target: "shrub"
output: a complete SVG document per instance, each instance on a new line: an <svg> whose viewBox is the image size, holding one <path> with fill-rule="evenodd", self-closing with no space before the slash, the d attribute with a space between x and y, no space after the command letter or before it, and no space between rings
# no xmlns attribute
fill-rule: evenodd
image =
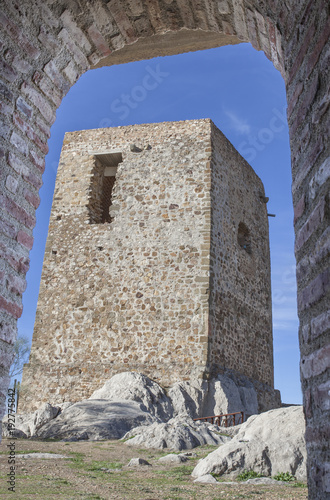
<svg viewBox="0 0 330 500"><path fill-rule="evenodd" d="M281 472L279 473L273 477L275 480L279 481L283 481L287 482L294 481L296 480L295 476L294 476L289 472Z"/></svg>
<svg viewBox="0 0 330 500"><path fill-rule="evenodd" d="M236 479L239 481L247 481L245 480L252 479L262 477L261 474L256 472L252 470L245 470L240 474L238 475Z"/></svg>

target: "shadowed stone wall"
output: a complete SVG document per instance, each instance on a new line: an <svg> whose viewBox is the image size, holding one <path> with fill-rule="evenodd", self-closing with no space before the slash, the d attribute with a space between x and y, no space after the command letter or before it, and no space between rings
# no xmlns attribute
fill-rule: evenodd
<svg viewBox="0 0 330 500"><path fill-rule="evenodd" d="M163 54L171 54L249 40L257 50L262 50L281 72L286 84L292 163L292 188L295 217L298 300L298 311L300 322L301 376L307 429L306 434L309 465L309 498L324 498L330 494L330 458L322 444L330 439L328 394L329 386L329 315L328 227L329 159L328 137L329 123L329 3L325 0L252 0L196 1L169 0L154 2L117 0L88 2L78 1L4 0L1 6L0 20L1 80L0 85L1 99L0 112L2 121L0 137L1 185L0 208L1 252L0 275L1 345L1 400L4 405L12 354L11 346L16 336L16 322L22 311L21 296L25 289L25 275L29 266L29 252L33 243L32 231L35 224L35 210L39 203L38 194L51 125L55 119L55 112L65 94L83 72L92 67L131 61Z"/></svg>

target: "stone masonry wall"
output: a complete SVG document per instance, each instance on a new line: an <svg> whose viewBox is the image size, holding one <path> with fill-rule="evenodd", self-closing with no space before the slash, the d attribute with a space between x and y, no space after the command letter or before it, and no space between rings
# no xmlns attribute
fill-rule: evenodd
<svg viewBox="0 0 330 500"><path fill-rule="evenodd" d="M184 123L135 126L77 132L66 134L60 160L45 256L29 369L25 369L23 383L31 388L32 404L37 406L42 401L78 400L88 396L117 371L138 370L167 385L174 381L202 375L207 355L207 302L200 302L209 270L202 262L203 246L208 240L210 201L210 121ZM111 224L90 224L89 201L96 191L90 187L95 178L95 160L90 151L122 151L123 161L119 163L113 194L113 206L119 208ZM129 151L132 143L143 151L137 153Z"/></svg>
<svg viewBox="0 0 330 500"><path fill-rule="evenodd" d="M16 336L16 321L22 311L21 296L25 289L25 275L29 266L29 253L33 243L32 231L35 223L35 210L39 203L38 193L51 126L55 119L55 112L63 97L83 72L92 67L118 63L245 41L250 41L257 50L262 50L281 72L286 85L292 158L293 192L297 246L298 315L300 319L301 373L307 431L309 498L325 498L330 492L330 458L322 444L330 439L328 395L329 379L329 319L327 312L329 299L328 250L326 195L329 191L328 143L329 115L329 3L325 0L243 0L207 1L201 5L199 0L155 2L118 0L89 2L79 1L4 0L1 5L0 22L1 80L0 116L1 208L0 317L1 382L0 405L2 416L9 381L8 372L12 357L11 348Z"/></svg>
<svg viewBox="0 0 330 500"><path fill-rule="evenodd" d="M68 133L65 138L60 160L49 229L30 362L24 369L23 386L28 387L30 394L21 397L20 411L38 407L43 400L58 403L86 398L116 372L130 370L141 371L167 387L179 380L213 376L227 369L273 387L269 252L267 213L264 202L259 199L265 195L261 181L228 141L209 120L144 125ZM112 151L121 157L113 190L111 210L115 209L111 223L99 224L91 223L90 202L97 206L96 196L101 197L102 157L91 154ZM238 225L243 219L253 235L252 253L248 254L237 242ZM211 225L217 231L211 238Z"/></svg>
<svg viewBox="0 0 330 500"><path fill-rule="evenodd" d="M215 371L220 367L235 368L236 372L244 374L255 380L261 381L274 387L271 293L270 270L269 233L267 211L263 184L250 166L242 159L229 142L224 142L222 133L213 125L212 130L212 181L211 202L212 208L211 255L210 342L209 360ZM243 224L249 229L249 236L246 245L241 246L238 236L239 228Z"/></svg>

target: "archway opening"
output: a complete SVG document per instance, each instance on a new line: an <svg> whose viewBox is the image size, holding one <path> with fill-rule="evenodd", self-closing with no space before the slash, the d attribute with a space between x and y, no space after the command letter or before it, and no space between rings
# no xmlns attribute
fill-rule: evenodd
<svg viewBox="0 0 330 500"><path fill-rule="evenodd" d="M273 277L273 298L275 357L275 387L280 389L284 402L295 403L301 402L298 366L299 354L298 348L295 288L293 249L293 236L290 185L289 147L285 111L285 93L283 79L262 53L258 53L247 44L234 47L227 47L100 69L85 74L68 94L58 112L58 118L53 128L45 177L45 185L41 194L42 202L38 215L38 224L35 234L35 246L31 256L31 269L28 276L29 293L24 296L24 313L18 325L31 333L32 316L30 311L36 308L37 289L32 290L30 283L39 281L35 278L41 270L42 251L44 247L54 180L64 131L152 122L171 121L208 117L212 119L261 177L266 187L266 193L270 198L269 210L277 214L276 220L271 226L271 246ZM283 246L280 235L286 234L287 245ZM288 393L288 377L294 383ZM288 365L293 367L289 377L287 371ZM28 301L34 300L34 307ZM255 94L251 97L252 87ZM276 86L270 84L276 80ZM29 321L25 314L30 314ZM294 352L295 363L292 362Z"/></svg>

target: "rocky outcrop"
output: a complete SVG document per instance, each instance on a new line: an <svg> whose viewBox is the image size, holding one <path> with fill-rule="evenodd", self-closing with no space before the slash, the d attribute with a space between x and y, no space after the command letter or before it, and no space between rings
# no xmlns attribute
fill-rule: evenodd
<svg viewBox="0 0 330 500"><path fill-rule="evenodd" d="M134 372L124 372L115 375L104 384L103 387L93 393L89 399L90 400L96 399L113 401L122 400L134 401L143 404L146 411L164 421L169 420L173 414L173 409L172 404L162 387L142 373Z"/></svg>
<svg viewBox="0 0 330 500"><path fill-rule="evenodd" d="M61 408L57 406L53 406L48 403L44 403L39 409L34 412L20 415L15 415L15 429L10 429L10 425L8 425L8 418L5 418L2 424L2 433L3 437L19 437L23 438L35 436L40 428L55 418L61 412Z"/></svg>
<svg viewBox="0 0 330 500"><path fill-rule="evenodd" d="M220 445L232 438L220 435L217 426L200 422L193 421L190 417L178 416L165 423L160 423L156 422L147 426L144 425L131 430L124 436L125 444L129 446L139 446L145 448L151 448L162 449L167 448L179 451L194 448L198 446L207 444L212 445Z"/></svg>
<svg viewBox="0 0 330 500"><path fill-rule="evenodd" d="M198 379L176 383L167 393L172 403L174 410L174 415L188 415L193 418L244 411L245 415L249 416L258 413L258 403L257 394L252 383L245 379L243 385L239 385L226 375L220 375L216 378L214 378L209 381Z"/></svg>
<svg viewBox="0 0 330 500"><path fill-rule="evenodd" d="M231 440L199 462L193 471L193 477L197 477L212 473L222 475L226 474L234 477L245 470L252 470L266 476L273 476L281 472L289 472L300 480L306 480L306 450L304 434L306 429L302 407L295 407L281 408L250 417L247 422L241 425L239 432Z"/></svg>
<svg viewBox="0 0 330 500"><path fill-rule="evenodd" d="M93 440L118 439L122 438L128 430L137 426L144 424L150 424L155 421L155 418L147 412L143 404L134 401L122 400L113 401L92 399L73 404L64 411L54 420L45 425L37 431L37 436L43 438L51 438L64 439L70 441L82 440L86 439Z"/></svg>
<svg viewBox="0 0 330 500"><path fill-rule="evenodd" d="M33 413L16 416L15 437L28 437L32 436L85 439L111 439L120 438L129 430L143 424L164 423L175 417L182 416L194 418L238 411L242 411L246 414L256 413L258 408L257 396L252 384L246 380L240 385L225 375L221 375L209 381L197 379L177 383L166 392L163 388L142 373L132 372L123 372L114 376L105 383L103 387L93 393L89 399L78 403L64 403L60 408L45 404ZM194 435L197 424L190 428L190 434L179 430L179 420L174 420L168 428L169 433L162 439L171 443L177 449L177 439L174 434L183 436L188 448L194 441L196 446L203 443L217 444L204 428L200 427L202 435L195 439ZM9 437L7 426L3 424L3 435ZM164 431L164 426L157 429L157 435ZM136 442L141 438L136 437ZM153 442L158 442L156 437Z"/></svg>
<svg viewBox="0 0 330 500"><path fill-rule="evenodd" d="M170 448L174 450L190 449L203 444L221 444L228 439L220 436L218 428L208 423L193 422L192 418L241 411L248 415L257 412L258 404L256 392L252 384L246 379L235 382L226 375L221 375L209 381L197 379L177 383L166 391L156 383L142 373L132 372L123 372L114 376L105 383L103 387L93 393L89 399L78 403L64 403L60 408L46 404L34 413L16 416L16 437L33 437L52 438L72 440L85 439L120 439L127 433L128 444L156 448ZM4 436L9 436L8 429L4 423Z"/></svg>

